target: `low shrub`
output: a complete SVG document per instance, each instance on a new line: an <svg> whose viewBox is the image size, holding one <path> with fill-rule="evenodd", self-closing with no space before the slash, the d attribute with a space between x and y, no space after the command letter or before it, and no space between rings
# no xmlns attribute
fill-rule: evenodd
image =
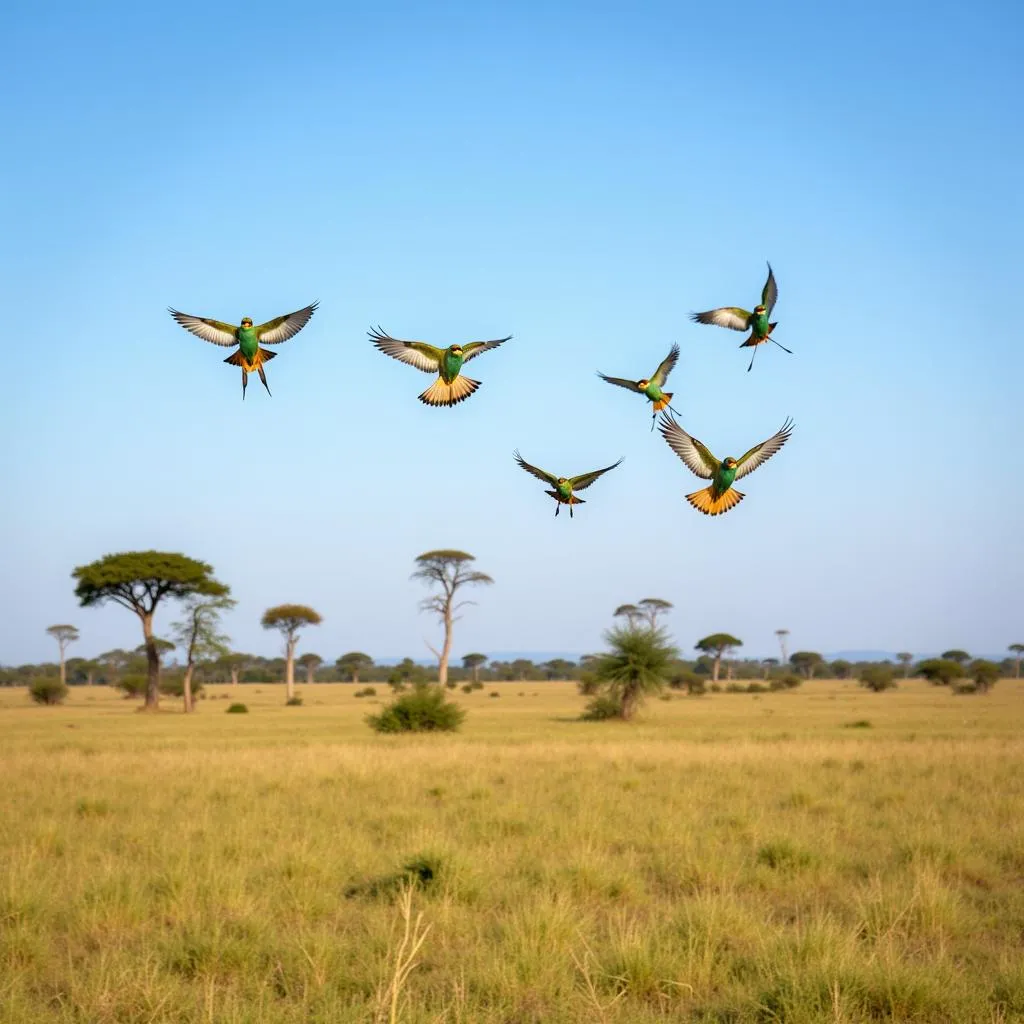
<svg viewBox="0 0 1024 1024"><path fill-rule="evenodd" d="M184 694L184 680L182 676L178 675L172 676L162 676L159 688L161 694L166 696L182 698ZM203 690L203 684L199 681L192 679L192 692L193 698L197 698Z"/></svg>
<svg viewBox="0 0 1024 1024"><path fill-rule="evenodd" d="M869 665L860 670L858 678L860 685L874 692L883 692L887 690L896 688L897 684L891 667L884 665Z"/></svg>
<svg viewBox="0 0 1024 1024"><path fill-rule="evenodd" d="M286 706L301 706L303 703L303 698L298 695L294 695L286 700Z"/></svg>
<svg viewBox="0 0 1024 1024"><path fill-rule="evenodd" d="M458 730L466 714L465 710L448 700L442 687L425 684L417 684L412 691L398 697L378 714L367 716L366 721L374 731L385 733L441 731L453 732Z"/></svg>
<svg viewBox="0 0 1024 1024"><path fill-rule="evenodd" d="M233 714L248 713L248 709L245 704L236 702L229 705L225 710L226 713Z"/></svg>
<svg viewBox="0 0 1024 1024"><path fill-rule="evenodd" d="M372 686L366 686L361 689L354 691L353 696L357 698L367 697L376 695L376 689Z"/></svg>
<svg viewBox="0 0 1024 1024"><path fill-rule="evenodd" d="M498 698L501 696L500 692L495 691L491 691L489 695L490 698Z"/></svg>
<svg viewBox="0 0 1024 1024"><path fill-rule="evenodd" d="M123 691L125 695L125 699L140 698L145 696L148 684L148 680L146 676L141 674L129 674L119 678L116 684L117 688Z"/></svg>
<svg viewBox="0 0 1024 1024"><path fill-rule="evenodd" d="M36 704L52 706L62 704L68 694L68 687L57 678L40 677L33 680L29 686L29 696Z"/></svg>
<svg viewBox="0 0 1024 1024"><path fill-rule="evenodd" d="M472 683L465 683L461 688L462 692L468 694L472 693L474 689Z"/></svg>
<svg viewBox="0 0 1024 1024"><path fill-rule="evenodd" d="M598 694L589 702L581 716L582 721L600 721L621 718L620 702L613 697L605 694Z"/></svg>

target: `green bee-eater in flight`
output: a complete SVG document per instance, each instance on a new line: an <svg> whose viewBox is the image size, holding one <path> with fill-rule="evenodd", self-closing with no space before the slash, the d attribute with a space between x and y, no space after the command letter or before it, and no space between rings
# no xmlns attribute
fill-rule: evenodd
<svg viewBox="0 0 1024 1024"><path fill-rule="evenodd" d="M242 395L244 401L249 372L257 372L266 390L270 394L263 365L278 354L260 346L281 343L295 336L308 322L319 304L315 302L301 310L278 317L254 327L251 317L243 317L239 327L212 319L189 315L169 308L170 313L180 326L203 340L225 347L238 346L238 350L223 361L242 368Z"/></svg>
<svg viewBox="0 0 1024 1024"><path fill-rule="evenodd" d="M670 404L673 394L662 390L670 373L676 364L679 354L679 346L674 344L669 353L649 379L641 379L635 382L626 379L607 376L598 371L598 376L607 382L643 395L652 403L652 432L657 413L667 407L671 409Z"/></svg>
<svg viewBox="0 0 1024 1024"><path fill-rule="evenodd" d="M739 331L750 330L750 334L740 347L755 347L747 371L751 370L758 345L771 341L788 353L793 353L770 336L778 323L769 321L778 297L778 290L770 264L768 264L768 277L762 291L761 303L751 312L739 307L724 307L703 312L691 314L691 319L702 324L714 325Z"/></svg>
<svg viewBox="0 0 1024 1024"><path fill-rule="evenodd" d="M513 336L508 336L496 340L470 342L464 345L454 344L442 349L420 341L404 341L390 337L378 326L377 330L368 332L375 346L383 353L427 373L438 374L437 380L425 391L417 397L427 405L451 407L466 399L478 389L480 382L461 375L463 364L484 352L499 346Z"/></svg>
<svg viewBox="0 0 1024 1024"><path fill-rule="evenodd" d="M624 459L620 458L616 463L602 469L583 474L570 478L556 477L524 461L517 450L513 454L519 466L538 479L551 485L554 489L545 491L556 500L555 517L559 514L561 504L567 504L570 508L570 518L573 517L573 505L586 502L576 497L574 492L587 488L605 473L617 467Z"/></svg>
<svg viewBox="0 0 1024 1024"><path fill-rule="evenodd" d="M704 514L714 516L729 510L740 502L745 495L733 488L733 483L753 471L779 451L790 435L794 424L788 418L778 432L767 440L753 447L738 459L730 457L720 461L701 442L690 435L667 413L663 413L658 427L671 448L695 475L713 481L708 487L685 496L689 503Z"/></svg>

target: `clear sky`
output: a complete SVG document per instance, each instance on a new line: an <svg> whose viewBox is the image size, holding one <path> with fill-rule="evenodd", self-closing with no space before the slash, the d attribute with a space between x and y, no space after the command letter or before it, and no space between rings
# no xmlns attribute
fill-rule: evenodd
<svg viewBox="0 0 1024 1024"><path fill-rule="evenodd" d="M0 210L6 323L0 410L0 664L54 658L47 624L77 623L80 656L141 642L137 619L119 608L79 609L71 569L111 551L157 548L208 560L240 603L225 622L237 648L276 656L280 638L259 628L261 611L277 602L311 603L325 618L299 649L424 658L438 628L416 609L424 588L408 580L416 554L434 547L462 547L496 580L457 627L455 651L594 651L616 605L654 595L676 603L669 625L684 648L713 630L737 634L751 656L775 652L775 628L791 629L790 649L998 650L1024 638L1024 460L1021 451L1024 20L1019 3L516 3L203 3L22 4L2 15ZM720 456L738 455L795 417L790 443L741 485L748 498L723 518L703 518L682 497L702 485L649 428L646 402L594 376L648 376L676 341L683 352L670 382L682 424ZM165 307L236 322L245 314L260 322L317 300L321 309L268 367L272 399L253 377L245 403L226 352L180 330ZM395 336L446 343L515 335L469 366L482 389L456 409L429 409L415 399L431 378L376 352L365 332L378 323ZM780 284L777 337L796 354L761 348L751 374L737 333L690 323L689 311L757 302L769 259ZM566 476L626 460L591 488L572 522L514 462L514 447L529 461Z"/></svg>

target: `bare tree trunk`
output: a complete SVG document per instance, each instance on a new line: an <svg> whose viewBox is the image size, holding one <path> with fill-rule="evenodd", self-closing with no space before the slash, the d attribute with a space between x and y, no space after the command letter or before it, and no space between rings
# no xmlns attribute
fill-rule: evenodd
<svg viewBox="0 0 1024 1024"><path fill-rule="evenodd" d="M717 683L719 679L720 664L721 656L720 654L715 656L713 664L712 682Z"/></svg>
<svg viewBox="0 0 1024 1024"><path fill-rule="evenodd" d="M439 659L439 685L446 686L448 677L448 665L452 643L452 595L449 594L445 605L444 624L445 635L442 649Z"/></svg>
<svg viewBox="0 0 1024 1024"><path fill-rule="evenodd" d="M60 681L62 686L66 685L65 645L63 642L59 643L60 663Z"/></svg>
<svg viewBox="0 0 1024 1024"><path fill-rule="evenodd" d="M293 635L289 635L287 639L286 658L286 700L291 700L294 696L294 651L296 642Z"/></svg>
<svg viewBox="0 0 1024 1024"><path fill-rule="evenodd" d="M160 662L153 634L152 623L152 613L141 615L145 641L147 661L147 686L144 710L151 711L158 711L159 705Z"/></svg>
<svg viewBox="0 0 1024 1024"><path fill-rule="evenodd" d="M474 684L478 682L479 674L479 666L474 664L473 671L473 680Z"/></svg>
<svg viewBox="0 0 1024 1024"><path fill-rule="evenodd" d="M87 672L87 686L94 686L94 680L95 672L91 670Z"/></svg>
<svg viewBox="0 0 1024 1024"><path fill-rule="evenodd" d="M239 669L236 667L232 667L230 671L231 673L231 684L233 688L238 687L239 675Z"/></svg>
<svg viewBox="0 0 1024 1024"><path fill-rule="evenodd" d="M727 663L727 681L732 681L734 677L734 666L732 660Z"/></svg>
<svg viewBox="0 0 1024 1024"><path fill-rule="evenodd" d="M306 681L308 685L312 685L314 683L314 679L315 667L309 664L306 668Z"/></svg>
<svg viewBox="0 0 1024 1024"><path fill-rule="evenodd" d="M359 681L359 669L351 669L351 680L354 685L358 685Z"/></svg>
<svg viewBox="0 0 1024 1024"><path fill-rule="evenodd" d="M186 665L183 681L183 692L184 712L187 713L194 711L194 704L192 692L192 679L194 667L191 662Z"/></svg>

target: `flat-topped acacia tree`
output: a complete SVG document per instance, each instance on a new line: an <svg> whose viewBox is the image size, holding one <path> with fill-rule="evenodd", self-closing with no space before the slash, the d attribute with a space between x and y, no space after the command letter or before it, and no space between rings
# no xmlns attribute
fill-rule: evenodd
<svg viewBox="0 0 1024 1024"><path fill-rule="evenodd" d="M438 682L442 687L447 684L448 666L452 643L452 623L459 617L453 614L464 605L476 603L469 601L455 602L456 593L461 587L469 585L493 584L494 580L488 575L474 570L469 566L476 558L468 553L451 549L439 549L422 554L416 558L417 568L411 577L427 583L441 585L442 593L426 599L420 604L423 610L434 612L443 623L444 631L444 640L441 652L431 649L438 659Z"/></svg>
<svg viewBox="0 0 1024 1024"><path fill-rule="evenodd" d="M712 681L717 683L719 676L721 659L726 651L743 645L741 640L729 634L719 633L710 635L698 641L695 645L696 649L713 657L713 664Z"/></svg>
<svg viewBox="0 0 1024 1024"><path fill-rule="evenodd" d="M317 654L309 652L303 655L298 660L298 664L303 667L306 673L306 684L312 684L315 682L315 674L318 669L323 663L322 657Z"/></svg>
<svg viewBox="0 0 1024 1024"><path fill-rule="evenodd" d="M349 676L352 683L358 685L360 673L364 670L373 667L373 659L368 655L362 652L348 652L337 659L335 664L340 673Z"/></svg>
<svg viewBox="0 0 1024 1024"><path fill-rule="evenodd" d="M310 607L293 604L286 604L266 609L260 624L266 629L277 629L285 639L286 647L286 700L290 701L294 696L294 653L299 638L298 629L308 625L319 625L322 621L320 614Z"/></svg>
<svg viewBox="0 0 1024 1024"><path fill-rule="evenodd" d="M82 606L89 607L110 601L134 612L142 624L147 662L147 686L144 710L157 711L159 706L160 661L153 631L154 611L165 598L182 599L195 595L222 597L229 593L229 588L215 579L210 565L177 553L145 551L110 554L87 565L76 567L71 575L76 581L75 593Z"/></svg>
<svg viewBox="0 0 1024 1024"><path fill-rule="evenodd" d="M464 668L472 673L473 683L479 682L479 672L481 667L488 661L488 657L482 653L474 652L463 656L462 660Z"/></svg>
<svg viewBox="0 0 1024 1024"><path fill-rule="evenodd" d="M62 624L47 627L46 632L56 640L59 647L60 669L60 681L62 685L66 685L66 668L65 653L68 645L78 640L80 636L78 629L74 625Z"/></svg>

